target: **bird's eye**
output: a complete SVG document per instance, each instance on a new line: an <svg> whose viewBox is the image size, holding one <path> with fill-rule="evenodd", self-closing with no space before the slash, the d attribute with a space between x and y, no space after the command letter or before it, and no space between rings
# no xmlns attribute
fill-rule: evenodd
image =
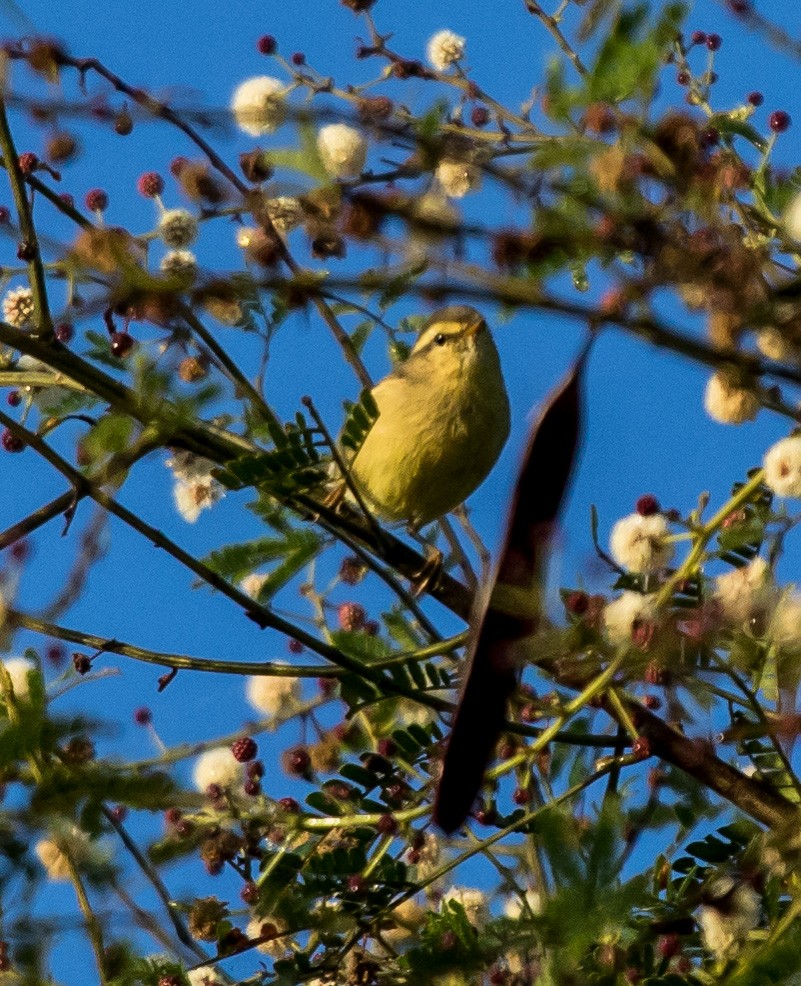
<svg viewBox="0 0 801 986"><path fill-rule="evenodd" d="M445 345L447 339L446 334L440 333L435 336L434 341L437 345L441 346Z"/></svg>

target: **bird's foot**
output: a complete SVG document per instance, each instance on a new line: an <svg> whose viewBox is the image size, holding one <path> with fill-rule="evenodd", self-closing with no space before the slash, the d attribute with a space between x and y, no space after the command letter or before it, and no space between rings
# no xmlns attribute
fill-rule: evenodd
<svg viewBox="0 0 801 986"><path fill-rule="evenodd" d="M346 484L344 481L338 483L327 493L321 504L328 509L338 512L345 500L346 488Z"/></svg>
<svg viewBox="0 0 801 986"><path fill-rule="evenodd" d="M425 551L425 562L419 571L411 576L412 587L414 596L419 597L425 593L436 588L442 575L444 558L443 552L437 548L426 544Z"/></svg>

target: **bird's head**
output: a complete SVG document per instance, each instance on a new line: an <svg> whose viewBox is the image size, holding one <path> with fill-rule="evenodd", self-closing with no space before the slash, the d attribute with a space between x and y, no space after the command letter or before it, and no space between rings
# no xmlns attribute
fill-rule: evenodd
<svg viewBox="0 0 801 986"><path fill-rule="evenodd" d="M494 350L494 345L483 315L473 308L466 306L447 306L436 311L427 319L413 348L411 359L425 359L430 366L442 367L443 371L460 368L466 369L481 357L485 350Z"/></svg>

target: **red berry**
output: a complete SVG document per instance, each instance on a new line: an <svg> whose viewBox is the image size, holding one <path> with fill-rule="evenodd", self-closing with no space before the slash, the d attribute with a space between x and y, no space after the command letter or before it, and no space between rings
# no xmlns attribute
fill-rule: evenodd
<svg viewBox="0 0 801 986"><path fill-rule="evenodd" d="M178 824L182 817L181 810L176 807L171 807L165 811L165 820L167 824L173 826Z"/></svg>
<svg viewBox="0 0 801 986"><path fill-rule="evenodd" d="M301 810L299 804L294 798L288 797L280 798L277 803L283 810L293 814L299 814Z"/></svg>
<svg viewBox="0 0 801 986"><path fill-rule="evenodd" d="M236 760L241 763L245 763L254 759L258 752L258 747L255 741L250 737L245 737L237 740L232 744L231 749L233 755Z"/></svg>
<svg viewBox="0 0 801 986"><path fill-rule="evenodd" d="M352 893L359 894L363 893L366 885L366 879L360 874L355 874L348 878L348 890Z"/></svg>
<svg viewBox="0 0 801 986"><path fill-rule="evenodd" d="M658 710L661 706L661 700L656 696L650 695L646 695L643 700L643 703L647 709L654 710Z"/></svg>
<svg viewBox="0 0 801 986"><path fill-rule="evenodd" d="M716 127L711 126L706 128L705 128L701 135L701 143L704 148L708 148L716 146L719 142L720 138L720 134Z"/></svg>
<svg viewBox="0 0 801 986"><path fill-rule="evenodd" d="M136 724L140 726L148 726L153 720L152 711L147 707L143 706L136 709L133 714L133 719Z"/></svg>
<svg viewBox="0 0 801 986"><path fill-rule="evenodd" d="M635 507L636 512L641 516L651 516L660 512L659 502L653 494L645 494L638 498Z"/></svg>
<svg viewBox="0 0 801 986"><path fill-rule="evenodd" d="M155 171L142 173L137 181L137 190L143 197L150 198L154 198L158 196L163 192L164 186L163 178Z"/></svg>
<svg viewBox="0 0 801 986"><path fill-rule="evenodd" d="M752 9L749 0L729 0L729 7L733 14L740 16L745 16L750 14Z"/></svg>
<svg viewBox="0 0 801 986"><path fill-rule="evenodd" d="M682 70L677 73L676 80L678 84L684 86L689 84L691 78L690 74L686 71Z"/></svg>
<svg viewBox="0 0 801 986"><path fill-rule="evenodd" d="M565 606L567 611L576 615L581 615L585 613L589 606L589 597L587 593L582 591L574 591L569 594L565 601Z"/></svg>
<svg viewBox="0 0 801 986"><path fill-rule="evenodd" d="M257 42L257 50L264 55L272 55L277 49L277 40L271 35L262 35Z"/></svg>
<svg viewBox="0 0 801 986"><path fill-rule="evenodd" d="M20 404L22 399L19 391L15 390L11 390L7 395L6 400L8 405L12 407L16 407Z"/></svg>
<svg viewBox="0 0 801 986"><path fill-rule="evenodd" d="M246 770L248 778L255 780L259 780L264 776L265 770L263 762L260 760L253 760L247 764Z"/></svg>
<svg viewBox="0 0 801 986"><path fill-rule="evenodd" d="M112 354L116 357L121 359L128 355L136 343L131 335L125 331L117 331L112 334L110 338L110 346Z"/></svg>
<svg viewBox="0 0 801 986"><path fill-rule="evenodd" d="M240 892L240 896L244 903L251 905L255 904L258 900L259 896L258 886L253 882L249 880L242 888Z"/></svg>
<svg viewBox="0 0 801 986"><path fill-rule="evenodd" d="M748 94L746 98L748 103L755 107L761 106L764 102L764 97L762 93L758 91L753 91Z"/></svg>
<svg viewBox="0 0 801 986"><path fill-rule="evenodd" d="M366 617L366 613L363 606L358 603L351 602L347 602L340 605L337 612L339 624L342 629L348 631L358 631L364 627Z"/></svg>
<svg viewBox="0 0 801 986"><path fill-rule="evenodd" d="M394 834L397 830L398 826L396 821L391 814L386 814L381 816L377 825L378 831L382 834Z"/></svg>
<svg viewBox="0 0 801 986"><path fill-rule="evenodd" d="M8 428L4 429L0 438L0 442L4 450L11 453L20 453L25 447L24 441L11 432Z"/></svg>
<svg viewBox="0 0 801 986"><path fill-rule="evenodd" d="M484 127L490 121L490 114L487 108L483 106L474 106L471 112L471 123L478 128Z"/></svg>
<svg viewBox="0 0 801 986"><path fill-rule="evenodd" d="M103 212L107 208L109 201L108 195L103 189L95 188L86 193L85 200L85 204L87 209L94 212Z"/></svg>
<svg viewBox="0 0 801 986"><path fill-rule="evenodd" d="M25 152L19 155L19 167L23 174L30 174L35 171L39 163L39 160L36 154L32 152Z"/></svg>
<svg viewBox="0 0 801 986"><path fill-rule="evenodd" d="M771 130L778 134L786 131L791 126L791 117L786 111L780 110L776 110L771 113L769 117L768 124Z"/></svg>
<svg viewBox="0 0 801 986"><path fill-rule="evenodd" d="M45 655L49 663L56 667L60 666L66 657L66 652L64 646L59 642L49 644L46 650Z"/></svg>
<svg viewBox="0 0 801 986"><path fill-rule="evenodd" d="M651 746L649 740L643 736L638 736L634 742L631 751L633 755L639 759L645 759L651 756Z"/></svg>
<svg viewBox="0 0 801 986"><path fill-rule="evenodd" d="M66 205L71 208L74 207L74 196L67 192L59 194L59 199Z"/></svg>
<svg viewBox="0 0 801 986"><path fill-rule="evenodd" d="M111 809L111 814L114 819L118 822L124 821L127 816L127 807L124 805L117 805Z"/></svg>
<svg viewBox="0 0 801 986"><path fill-rule="evenodd" d="M707 49L714 52L719 50L722 44L722 39L720 35L714 33L708 35L705 42Z"/></svg>
<svg viewBox="0 0 801 986"><path fill-rule="evenodd" d="M705 44L707 39L707 35L702 31L697 30L691 33L691 41L693 45Z"/></svg>
<svg viewBox="0 0 801 986"><path fill-rule="evenodd" d="M258 779L248 779L243 786L244 793L255 798L261 791L261 785Z"/></svg>
<svg viewBox="0 0 801 986"><path fill-rule="evenodd" d="M311 759L307 750L303 746L299 746L286 751L282 756L282 763L288 774L303 777L308 774L311 764Z"/></svg>
<svg viewBox="0 0 801 986"><path fill-rule="evenodd" d="M304 649L304 646L301 642L294 638L290 638L287 645L290 653L297 655L302 653Z"/></svg>
<svg viewBox="0 0 801 986"><path fill-rule="evenodd" d="M671 958L679 952L681 945L678 935L674 934L668 934L659 938L657 945L657 949L661 956L665 958Z"/></svg>
<svg viewBox="0 0 801 986"><path fill-rule="evenodd" d="M72 325L67 322L62 322L55 325L54 333L57 340L66 346L74 338L74 330Z"/></svg>
<svg viewBox="0 0 801 986"><path fill-rule="evenodd" d="M5 206L0 206L0 224L7 224L10 220L10 210Z"/></svg>
<svg viewBox="0 0 801 986"><path fill-rule="evenodd" d="M397 746L391 738L386 737L379 740L377 746L378 752L384 757L390 758L394 756L397 751Z"/></svg>
<svg viewBox="0 0 801 986"><path fill-rule="evenodd" d="M179 177L185 166L189 164L189 159L183 156L175 156L170 163L169 168L170 172L175 178Z"/></svg>
<svg viewBox="0 0 801 986"><path fill-rule="evenodd" d="M306 60L305 55L301 52L294 52L291 57L291 62L296 66L300 66L304 65Z"/></svg>
<svg viewBox="0 0 801 986"><path fill-rule="evenodd" d="M86 655L79 653L74 653L72 657L73 665L75 670L79 675L83 675L87 673L91 670L91 661Z"/></svg>
<svg viewBox="0 0 801 986"><path fill-rule="evenodd" d="M516 805L525 805L529 803L531 795L531 791L527 788L517 787L512 795L512 799Z"/></svg>
<svg viewBox="0 0 801 986"><path fill-rule="evenodd" d="M28 541L23 538L13 543L11 547L11 555L14 560L18 562L24 562L30 553L30 545Z"/></svg>

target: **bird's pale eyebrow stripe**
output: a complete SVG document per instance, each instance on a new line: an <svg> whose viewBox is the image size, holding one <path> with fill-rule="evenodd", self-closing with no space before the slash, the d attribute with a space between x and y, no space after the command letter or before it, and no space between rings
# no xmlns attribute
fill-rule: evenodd
<svg viewBox="0 0 801 986"><path fill-rule="evenodd" d="M461 335L465 330L466 326L458 322L443 322L441 323L436 323L428 328L419 338L414 347L414 351L418 352L430 346L437 335L442 334L455 337Z"/></svg>

